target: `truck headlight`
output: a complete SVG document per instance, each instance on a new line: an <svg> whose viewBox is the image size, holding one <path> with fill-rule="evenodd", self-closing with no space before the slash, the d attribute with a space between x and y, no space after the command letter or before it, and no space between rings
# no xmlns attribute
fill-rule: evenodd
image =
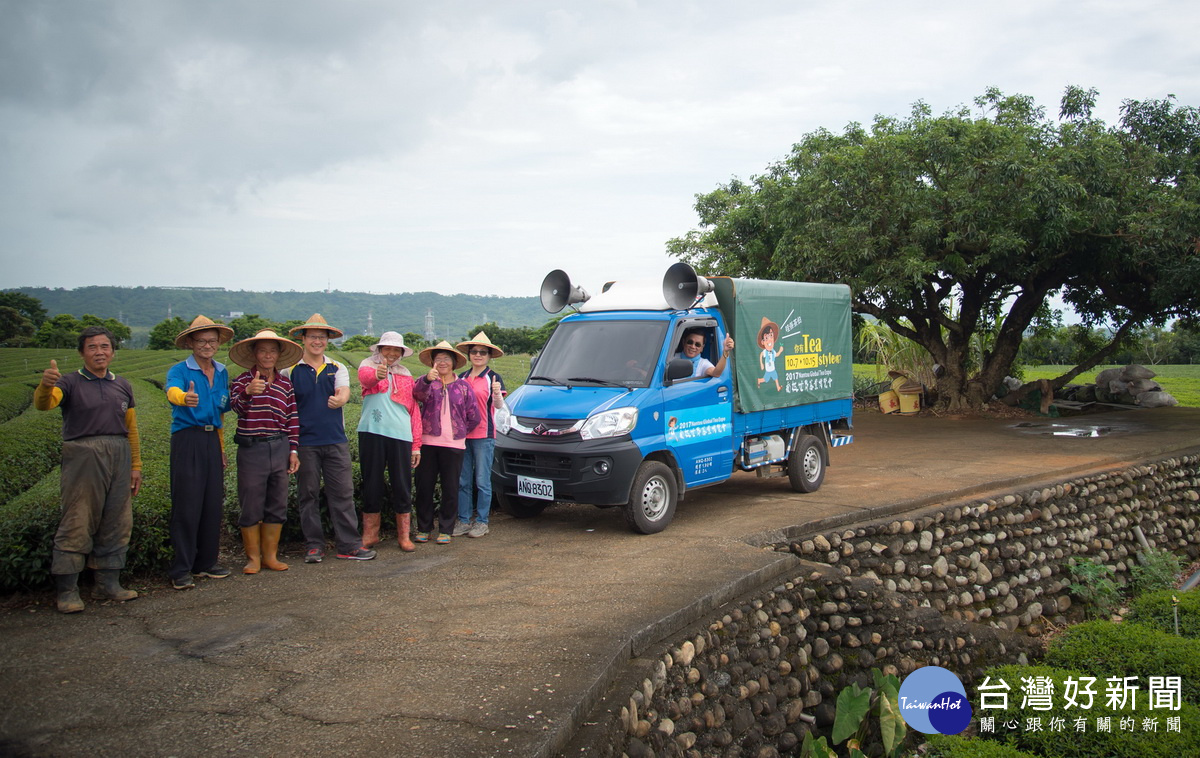
<svg viewBox="0 0 1200 758"><path fill-rule="evenodd" d="M581 437L585 440L607 438L630 434L637 422L638 414L637 408L628 407L608 410L590 417L586 420L580 430Z"/></svg>

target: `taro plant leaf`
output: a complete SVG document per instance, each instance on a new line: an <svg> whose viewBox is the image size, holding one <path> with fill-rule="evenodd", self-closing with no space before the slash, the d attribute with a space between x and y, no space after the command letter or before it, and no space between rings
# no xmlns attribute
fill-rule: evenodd
<svg viewBox="0 0 1200 758"><path fill-rule="evenodd" d="M848 687L844 688L837 698L835 718L832 735L833 744L839 744L852 735L856 733L864 719L870 711L871 690L859 687L855 682Z"/></svg>
<svg viewBox="0 0 1200 758"><path fill-rule="evenodd" d="M894 675L880 676L877 670L873 670L878 688L878 709L880 731L885 755L890 756L898 755L906 735L906 725L901 715L898 703L898 680Z"/></svg>
<svg viewBox="0 0 1200 758"><path fill-rule="evenodd" d="M837 758L836 754L833 750L827 743L825 737L820 737L814 740L811 733L806 733L802 747L801 755L805 758Z"/></svg>
<svg viewBox="0 0 1200 758"><path fill-rule="evenodd" d="M852 748L848 754L848 758L868 758L862 751L857 748Z"/></svg>

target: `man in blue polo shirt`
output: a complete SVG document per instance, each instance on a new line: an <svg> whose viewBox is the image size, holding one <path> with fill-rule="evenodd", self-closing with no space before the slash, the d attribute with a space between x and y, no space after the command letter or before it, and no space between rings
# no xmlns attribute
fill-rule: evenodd
<svg viewBox="0 0 1200 758"><path fill-rule="evenodd" d="M176 347L192 350L192 355L168 370L166 393L172 408L172 419L170 449L171 507L169 530L174 556L169 572L173 589L186 590L194 587L193 575L214 578L227 578L231 571L217 564L223 513L225 457L223 447L222 418L231 407L228 373L224 365L214 359L218 347L233 337L233 329L200 315L175 338Z"/></svg>
<svg viewBox="0 0 1200 758"><path fill-rule="evenodd" d="M300 467L297 473L298 504L301 526L306 543L305 563L319 563L324 559L326 540L320 517L319 498L322 478L338 559L369 560L376 557L376 552L363 547L354 505L351 461L342 408L350 398L349 374L345 366L325 355L328 340L342 336L343 332L330 326L318 312L312 315L306 323L291 329L288 334L301 337L304 350L301 362L280 373L290 379L296 398L299 426L299 452Z"/></svg>

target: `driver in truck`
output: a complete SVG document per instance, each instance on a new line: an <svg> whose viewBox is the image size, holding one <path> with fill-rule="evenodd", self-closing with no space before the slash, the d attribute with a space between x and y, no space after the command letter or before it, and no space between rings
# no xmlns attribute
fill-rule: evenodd
<svg viewBox="0 0 1200 758"><path fill-rule="evenodd" d="M717 377L724 371L727 357L732 353L735 344L732 336L726 336L721 357L715 365L709 360L703 356L704 349L707 339L707 335L711 330L700 327L696 327L685 330L680 345L680 351L675 357L691 361L693 365L692 377Z"/></svg>

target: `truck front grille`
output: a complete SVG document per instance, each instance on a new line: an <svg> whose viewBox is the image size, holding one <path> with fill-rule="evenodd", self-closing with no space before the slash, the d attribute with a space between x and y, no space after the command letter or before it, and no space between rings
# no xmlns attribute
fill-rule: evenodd
<svg viewBox="0 0 1200 758"><path fill-rule="evenodd" d="M571 469L571 458L559 455L509 451L504 451L502 458L505 473L509 475L522 475L564 481L570 479Z"/></svg>

